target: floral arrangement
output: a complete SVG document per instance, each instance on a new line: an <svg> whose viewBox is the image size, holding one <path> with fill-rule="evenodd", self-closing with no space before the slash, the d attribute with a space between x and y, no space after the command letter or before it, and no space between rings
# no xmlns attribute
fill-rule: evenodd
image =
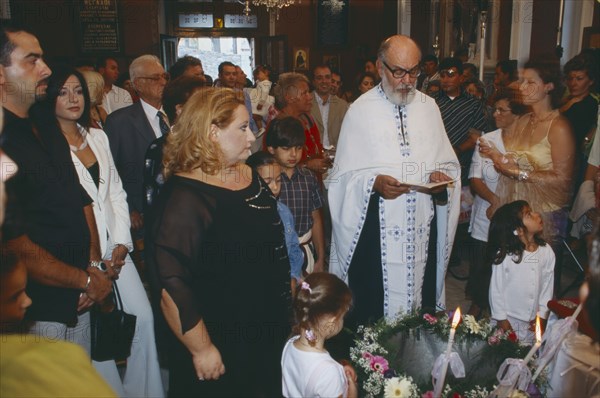
<svg viewBox="0 0 600 398"><path fill-rule="evenodd" d="M359 378L359 386L362 391L361 396L393 398L433 398L433 388L430 374L428 380L415 380L397 359L398 348L389 340L401 333L417 335L428 332L446 343L450 331L452 314L442 313L435 316L428 314L423 315L412 313L389 322L382 320L372 326L359 326L357 333L358 337L350 351L350 356ZM528 351L528 347L520 345L514 332L508 332L492 327L488 319L477 321L472 315L464 315L456 330L455 341L466 345L477 344L482 347L481 357L486 361L492 361L496 370L505 358L523 358ZM442 398L485 398L493 391L497 383L495 376L486 380L476 380L467 373L466 379L456 379L453 386L446 384L442 392Z"/></svg>

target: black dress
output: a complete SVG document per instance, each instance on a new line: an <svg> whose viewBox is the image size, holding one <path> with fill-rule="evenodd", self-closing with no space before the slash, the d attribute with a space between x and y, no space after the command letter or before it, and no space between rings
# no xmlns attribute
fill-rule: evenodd
<svg viewBox="0 0 600 398"><path fill-rule="evenodd" d="M251 185L241 190L235 191L213 186L190 178L173 176L167 181L158 199L147 242L149 270L156 298L160 298L160 289L166 289L178 307L183 334L203 319L213 343L221 354L227 372L217 381L198 381L189 352L181 343L174 341L169 353L170 373L170 396L281 396L281 378L280 361L282 349L289 332L290 295L289 291L290 269L281 221L277 212L275 199L264 182L253 172Z"/></svg>

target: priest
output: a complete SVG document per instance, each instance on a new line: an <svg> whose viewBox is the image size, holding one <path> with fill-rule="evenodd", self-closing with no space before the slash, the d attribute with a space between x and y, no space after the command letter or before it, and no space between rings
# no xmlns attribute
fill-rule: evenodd
<svg viewBox="0 0 600 398"><path fill-rule="evenodd" d="M438 107L433 99L415 89L420 70L421 53L415 42L406 36L396 35L384 40L378 52L377 67L382 79L380 84L363 95L349 107L342 125L334 167L327 181L333 226L333 234L330 261L330 271L346 281L352 290L354 298L349 324L356 325L371 322L382 317L392 318L401 313L421 308L421 297L428 254L431 262L435 256L432 276L437 304L444 307L444 277L458 219L460 200L460 166L445 131ZM430 233L433 228L437 239L429 245Z"/></svg>

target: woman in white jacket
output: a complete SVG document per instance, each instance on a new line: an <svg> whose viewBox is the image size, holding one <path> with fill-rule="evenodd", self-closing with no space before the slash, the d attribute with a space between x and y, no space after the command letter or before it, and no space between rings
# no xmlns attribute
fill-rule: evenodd
<svg viewBox="0 0 600 398"><path fill-rule="evenodd" d="M93 200L93 206L100 242L100 250L104 260L110 260L119 277L117 281L125 312L137 315L136 331L123 380L119 374L115 361L93 362L94 366L121 397L164 397L155 340L153 315L148 298L140 278L128 252L132 250L132 241L130 233L130 221L126 195L112 158L107 136L101 129L89 128L90 97L84 78L80 73L68 67L53 68L53 75L49 78L46 102L50 107L54 107L57 124L70 147L73 161L81 184Z"/></svg>

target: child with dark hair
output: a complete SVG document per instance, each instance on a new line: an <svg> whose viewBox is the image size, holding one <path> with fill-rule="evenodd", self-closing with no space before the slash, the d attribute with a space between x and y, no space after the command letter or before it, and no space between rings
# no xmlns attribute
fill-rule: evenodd
<svg viewBox="0 0 600 398"><path fill-rule="evenodd" d="M298 236L296 232L293 216L289 208L279 200L277 202L277 210L284 227L285 240L290 263L291 275L291 286L292 294L295 293L296 284L300 282L302 277L302 266L304 262L304 255L302 249L300 248ZM278 199L281 188L282 169L273 155L267 152L256 152L246 160L246 164L256 171L269 187L274 196Z"/></svg>
<svg viewBox="0 0 600 398"><path fill-rule="evenodd" d="M536 313L545 321L548 314L547 302L552 299L555 257L553 250L542 238L543 222L539 213L533 211L526 201L518 200L500 207L491 219L486 259L491 275L489 299L492 317L502 329L515 331L520 341L526 344L533 343Z"/></svg>
<svg viewBox="0 0 600 398"><path fill-rule="evenodd" d="M60 340L41 340L28 334L22 334L24 329L23 322L26 311L33 302L25 291L28 277L26 267L17 254L4 244L0 244L0 354L0 369L2 373L2 383L0 383L0 396L5 397L13 396L44 397L48 396L113 397L117 396L95 370L92 366L89 356L79 345ZM25 383L22 375L28 375Z"/></svg>
<svg viewBox="0 0 600 398"><path fill-rule="evenodd" d="M344 397L352 398L357 397L356 373L350 365L343 366L335 361L325 349L324 344L326 340L335 336L340 332L343 326L343 318L351 306L352 296L350 289L344 282L333 274L317 272L310 275L302 283L295 296L293 307L295 322L293 330L294 335L285 345L282 356L283 396L288 397Z"/></svg>
<svg viewBox="0 0 600 398"><path fill-rule="evenodd" d="M324 271L325 245L323 222L321 211L323 200L320 183L313 172L304 167L299 167L305 142L304 128L298 119L290 116L276 119L269 124L266 135L266 145L269 153L271 153L283 169L280 199L282 203L288 206L293 214L297 233L302 247L305 251L306 272L319 271Z"/></svg>
<svg viewBox="0 0 600 398"><path fill-rule="evenodd" d="M25 266L19 259L17 254L2 243L0 247L0 332L4 333L17 331L25 315L26 309L30 306L32 302L25 290L27 282L27 274Z"/></svg>

